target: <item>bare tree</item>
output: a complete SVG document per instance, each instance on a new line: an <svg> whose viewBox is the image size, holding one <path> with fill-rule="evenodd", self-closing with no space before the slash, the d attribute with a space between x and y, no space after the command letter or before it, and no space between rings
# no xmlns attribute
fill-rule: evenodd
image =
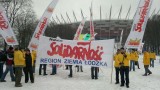
<svg viewBox="0 0 160 90"><path fill-rule="evenodd" d="M4 8L5 6L6 14L11 25L11 26L16 34L16 35L18 38L19 45L24 48L28 46L27 45L35 28L36 24L35 24L37 19L36 18L35 12L33 10L32 4L32 0L11 0L11 2L4 2L3 4ZM6 44L5 47L6 49Z"/></svg>

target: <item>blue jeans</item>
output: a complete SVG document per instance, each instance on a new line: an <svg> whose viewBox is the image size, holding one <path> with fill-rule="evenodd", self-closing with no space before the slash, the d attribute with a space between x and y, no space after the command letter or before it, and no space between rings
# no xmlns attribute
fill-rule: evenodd
<svg viewBox="0 0 160 90"><path fill-rule="evenodd" d="M56 74L57 72L56 64L52 64L52 74Z"/></svg>
<svg viewBox="0 0 160 90"><path fill-rule="evenodd" d="M2 77L3 73L3 64L5 63L1 62L0 63L0 79Z"/></svg>
<svg viewBox="0 0 160 90"><path fill-rule="evenodd" d="M150 58L150 67L154 67L154 59L152 58Z"/></svg>
<svg viewBox="0 0 160 90"><path fill-rule="evenodd" d="M13 71L13 66L11 65L6 65L6 69L1 78L1 80L4 80L8 72L10 71L11 81L14 81L15 79L15 77Z"/></svg>
<svg viewBox="0 0 160 90"><path fill-rule="evenodd" d="M131 71L133 67L133 71L135 71L135 61L134 60L130 60L130 71Z"/></svg>
<svg viewBox="0 0 160 90"><path fill-rule="evenodd" d="M35 73L35 69L36 65L35 67L36 61L37 60L34 60L34 64L32 70L33 68L33 73Z"/></svg>

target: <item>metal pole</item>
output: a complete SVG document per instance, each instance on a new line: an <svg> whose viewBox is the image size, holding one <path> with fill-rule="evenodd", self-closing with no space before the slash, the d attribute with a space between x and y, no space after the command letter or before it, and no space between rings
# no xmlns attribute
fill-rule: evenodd
<svg viewBox="0 0 160 90"><path fill-rule="evenodd" d="M100 31L100 41L102 37L101 36L101 28Z"/></svg>
<svg viewBox="0 0 160 90"><path fill-rule="evenodd" d="M102 16L101 7L100 5L100 22L102 20Z"/></svg>
<svg viewBox="0 0 160 90"><path fill-rule="evenodd" d="M71 19L69 17L68 13L66 11L66 15L69 21L69 23L71 23Z"/></svg>
<svg viewBox="0 0 160 90"><path fill-rule="evenodd" d="M109 40L110 38L110 28L109 30Z"/></svg>
<svg viewBox="0 0 160 90"><path fill-rule="evenodd" d="M83 19L84 17L83 12L81 8L81 15Z"/></svg>

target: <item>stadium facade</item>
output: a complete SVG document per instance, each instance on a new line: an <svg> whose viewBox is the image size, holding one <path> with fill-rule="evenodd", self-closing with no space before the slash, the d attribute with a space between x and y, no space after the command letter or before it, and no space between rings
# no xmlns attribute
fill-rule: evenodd
<svg viewBox="0 0 160 90"><path fill-rule="evenodd" d="M120 38L122 30L123 30L122 44L124 44L130 32L132 24L132 20L95 20L94 23L95 32L97 33L96 38L96 39L100 40L107 39L116 39L114 40L118 43L120 40ZM90 23L91 22L87 21L84 26L83 34L90 33ZM74 27L78 27L79 23L79 22L77 23L72 23L71 25Z"/></svg>

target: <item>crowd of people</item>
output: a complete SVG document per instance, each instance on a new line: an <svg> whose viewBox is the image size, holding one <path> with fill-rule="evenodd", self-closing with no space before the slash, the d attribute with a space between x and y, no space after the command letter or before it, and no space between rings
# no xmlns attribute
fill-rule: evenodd
<svg viewBox="0 0 160 90"><path fill-rule="evenodd" d="M14 49L14 48L10 46L6 52L1 50L0 51L0 81L2 82L6 82L5 78L9 71L10 73L12 83L13 82L15 82L15 87L22 87L21 80L23 74L24 72L25 79L25 83L29 83L28 82L30 78L31 83L34 83L34 78L35 68L36 52L37 51L30 51L29 49L25 49L25 50L21 48L18 48L18 47ZM3 71L4 63L6 66L4 73Z"/></svg>
<svg viewBox="0 0 160 90"><path fill-rule="evenodd" d="M37 54L35 50L24 49L20 48L14 48L10 46L8 49L9 50L4 51L0 50L0 82L6 82L5 78L9 71L11 79L12 82L15 82L15 87L22 87L21 80L21 79L24 74L25 78L25 83L29 83L28 82L30 78L31 83L34 83L34 75L35 71L36 61ZM99 68L97 67L91 67L91 78L94 79L98 79L98 74ZM44 76L49 75L46 73L47 65L48 64L40 64L39 67L39 75L42 75L42 71L43 69L43 74ZM72 65L66 65L66 70L69 70L69 74L68 77L71 78L73 77L73 74ZM57 66L56 64L52 64L52 71L50 75L54 75L57 74ZM82 73L83 71L82 66L80 66L76 65L75 67L77 68L77 72L81 71ZM5 68L4 69L4 64L7 67Z"/></svg>
<svg viewBox="0 0 160 90"><path fill-rule="evenodd" d="M132 68L134 72L135 70L135 65L137 65L138 69L140 69L138 60L139 58L139 52L135 49L133 49L129 52L125 52L127 51L123 48L120 49L119 48L114 56L114 64L116 77L116 81L115 84L119 84L120 83L119 76L121 80L121 82L120 86L123 87L125 83L126 85L126 87L129 88L129 72L132 71ZM143 61L145 72L143 76L147 76L153 73L149 70L149 66L150 64L150 67L154 67L154 60L156 60L156 55L153 51L149 52L148 51L144 51L143 60Z"/></svg>
<svg viewBox="0 0 160 90"><path fill-rule="evenodd" d="M23 74L25 77L25 83L29 83L28 82L30 78L31 83L34 83L34 77L36 62L36 51L32 50L26 49L25 50L17 47L17 48L14 49L14 48L10 46L5 52L1 50L0 51L0 82L6 82L5 78L9 71L10 73L11 81L14 82L15 82L15 87L22 87L21 80ZM140 69L138 59L139 61L139 52L135 49L130 50L130 52L125 52L127 51L123 48L120 49L119 48L114 56L114 63L116 79L115 85L120 83L120 85L122 88L125 84L128 89L129 87L129 72L133 70L134 71L135 71L135 67L137 64L137 68ZM150 67L154 67L154 60L156 59L156 55L153 51L149 52L145 51L144 50L143 61L145 72L143 76L147 76L153 73L149 70L149 65ZM91 79L98 79L98 75L99 69L98 67L91 67ZM48 75L46 72L47 64L40 64L39 67L39 75L42 75L42 71L43 69L43 74L44 76ZM66 70L70 69L69 70L69 74L68 76L69 78L73 77L73 74L72 65L66 65ZM57 74L57 66L56 64L52 64L52 71L50 75L54 75ZM79 71L83 72L83 70L82 66L80 66L76 65L77 71L78 73ZM4 68L4 63L6 66L5 71ZM4 69L4 73L3 71Z"/></svg>

